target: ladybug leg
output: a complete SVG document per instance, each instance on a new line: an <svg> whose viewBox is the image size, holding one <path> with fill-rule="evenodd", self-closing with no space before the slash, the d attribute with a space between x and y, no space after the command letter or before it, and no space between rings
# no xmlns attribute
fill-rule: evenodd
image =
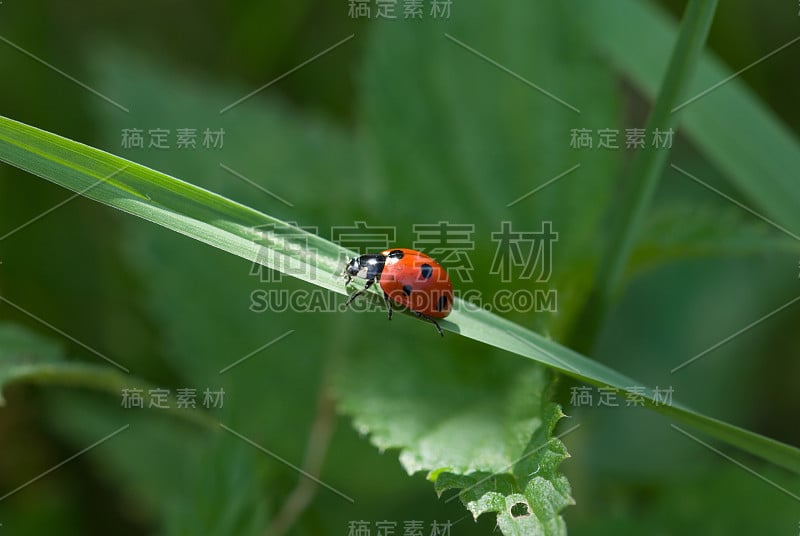
<svg viewBox="0 0 800 536"><path fill-rule="evenodd" d="M392 319L393 311L393 307L390 299L388 294L385 291L383 295L384 296L384 300L388 310L388 319L390 320Z"/></svg>
<svg viewBox="0 0 800 536"><path fill-rule="evenodd" d="M428 316L418 312L414 312L415 316L423 320L429 321L429 322L433 323L438 332L440 336L444 336L443 332L437 321L431 317Z"/></svg>
<svg viewBox="0 0 800 536"><path fill-rule="evenodd" d="M362 294L367 290L375 283L375 279L368 279L363 289L354 292L348 299L345 303L345 306L349 306L353 301L357 297Z"/></svg>

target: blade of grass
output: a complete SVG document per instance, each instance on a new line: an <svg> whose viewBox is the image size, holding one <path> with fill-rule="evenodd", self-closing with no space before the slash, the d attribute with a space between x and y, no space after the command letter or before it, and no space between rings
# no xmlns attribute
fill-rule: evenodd
<svg viewBox="0 0 800 536"><path fill-rule="evenodd" d="M765 103L760 100L741 78L731 78L734 70L726 66L708 49L700 60L696 75L686 98L697 95L725 80L729 81L681 109L681 129L701 151L747 198L740 201L754 204L754 208L794 233L800 233L800 182L791 170L800 169L800 140ZM667 59L661 44L674 39L676 28L672 18L654 3L635 0L619 0L606 3L588 2L585 7L595 10L589 18L604 23L586 26L598 50L647 97L654 97ZM791 35L783 39L775 38L774 48L764 50L764 54L773 52L790 40ZM779 54L796 54L799 43Z"/></svg>
<svg viewBox="0 0 800 536"><path fill-rule="evenodd" d="M570 335L570 346L584 353L591 351L599 331L615 297L619 290L636 241L640 233L654 196L659 179L664 172L669 151L662 148L650 146L638 152L630 170L630 187L620 204L614 206L614 217L606 248L599 264L594 287ZM646 132L667 131L677 124L677 113L672 112L686 91L704 47L717 5L717 0L692 0L687 7L670 61L653 108L647 121Z"/></svg>
<svg viewBox="0 0 800 536"><path fill-rule="evenodd" d="M275 232L275 228L289 228L288 224L188 183L105 152L0 116L0 160L74 191L83 191L88 185L101 181L97 186L85 192L86 197L158 224L210 245L343 295L347 294L341 275L343 258L353 253L320 237L292 227L292 239L287 239ZM440 324L445 329L537 361L579 380L599 386L610 386L622 392L641 384L605 366L507 320L458 299L451 315ZM800 474L800 449L779 442L705 416L678 404L667 406L646 396L646 405L681 422L692 425L710 435ZM294 270L299 262L309 269L301 274ZM380 302L380 295L376 289L372 296Z"/></svg>

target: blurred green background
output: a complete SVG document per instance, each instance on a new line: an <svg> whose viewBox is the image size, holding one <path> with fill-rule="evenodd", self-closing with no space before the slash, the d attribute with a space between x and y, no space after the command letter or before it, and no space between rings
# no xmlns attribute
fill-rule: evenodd
<svg viewBox="0 0 800 536"><path fill-rule="evenodd" d="M559 290L559 314L510 313L504 316L559 338L574 318L589 286L605 219L632 151L577 151L569 146L571 128L642 128L650 105L627 75L615 69L595 43L605 21L589 15L622 16L624 2L588 9L589 2L485 5L453 0L450 19L411 21L350 19L347 2L71 3L39 0L0 3L0 114L135 160L327 236L331 227L360 221L397 227L399 246L413 242L412 224L445 221L475 224L474 281L456 285L485 292L530 286L530 281L506 284L488 273L496 249L489 236L508 220L518 229L535 230L548 219L560 233L551 285ZM428 535L433 521L455 521L451 534L490 534L495 522L488 514L475 523L460 502L438 499L422 473L407 476L394 450L378 451L349 416L386 404L386 430L404 426L429 404L456 412L466 392L489 404L501 397L511 378L534 371L535 365L450 334L439 342L429 327L402 317L388 325L381 314L250 311L250 295L258 288L303 289L307 286L284 276L279 283L265 282L243 261L78 197L0 241L0 294L158 387L226 390L225 406L211 415L298 466L328 424L331 430L320 478L356 500L354 504L321 487L287 529L288 534L348 534L350 521L392 521L423 520ZM644 237L637 270L603 332L595 358L650 385L673 386L675 397L699 410L793 445L799 445L800 306L788 308L675 376L669 370L795 297L800 289L800 256L778 240L781 233L676 173L667 171L659 189L651 234ZM261 534L275 519L301 478L290 468L230 435L209 431L156 410L122 409L119 397L79 389L15 385L6 391L7 406L0 410L0 497L122 426L131 428L0 502L0 534ZM562 465L577 503L562 512L572 534L798 534L799 502L672 430L667 420L643 409L570 407L567 382L556 396L581 429L563 439L573 457ZM708 46L735 71L800 34L797 4L726 0L717 11ZM740 79L795 135L800 124L798 44L743 74ZM0 237L70 197L69 193L3 164L0 168ZM748 204L748 200L679 131L670 160ZM0 305L0 319L56 343L70 359L96 361L98 356L5 303ZM447 32L582 109L575 114L443 37ZM124 149L122 129L170 129L171 149ZM722 446L728 453L797 494L797 478ZM220 110L352 34L353 38L226 112ZM505 205L580 161L582 169L512 209ZM25 54L16 44L130 110L126 113ZM223 376L218 370L289 330L294 333ZM199 131L197 150L178 150L173 135L183 127ZM210 150L199 145L203 129L225 130L224 147ZM223 163L294 205L289 206L220 168ZM685 3L670 1L651 4L677 20ZM348 410L334 416L327 392ZM668 52L673 42L650 43Z"/></svg>

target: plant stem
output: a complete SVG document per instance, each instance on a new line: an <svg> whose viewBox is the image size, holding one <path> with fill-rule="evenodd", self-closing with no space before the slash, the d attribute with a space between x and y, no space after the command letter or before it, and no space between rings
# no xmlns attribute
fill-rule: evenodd
<svg viewBox="0 0 800 536"><path fill-rule="evenodd" d="M138 389L142 397L142 403L144 408L150 407L152 397L150 392L155 386L138 378L127 375L106 366L98 366L86 364L68 363L49 363L33 367L27 372L14 375L11 379L7 380L7 384L18 383L25 383L39 385L55 385L76 388L88 389L120 397L124 389ZM174 406L170 406L158 411L178 419L215 432L219 429L218 422L210 413L197 408L178 408Z"/></svg>
<svg viewBox="0 0 800 536"><path fill-rule="evenodd" d="M341 328L342 321L338 321L332 337L331 351L327 357L321 376L315 416L309 434L303 466L303 470L312 475L320 475L334 434L336 423L336 404L332 390L333 376L340 366L342 355L340 349L347 347L346 339L349 338L349 330ZM264 536L282 536L290 531L311 503L319 487L315 481L302 477L264 532Z"/></svg>
<svg viewBox="0 0 800 536"><path fill-rule="evenodd" d="M303 468L307 473L314 475L320 475L327 453L334 430L336 418L335 405L327 384L322 384L317 405L316 414L309 437ZM302 476L293 490L265 532L264 535L282 536L289 531L312 501L319 487L315 482Z"/></svg>
<svg viewBox="0 0 800 536"><path fill-rule="evenodd" d="M569 339L569 345L582 353L590 353L594 346L600 329L620 289L625 270L646 215L651 205L658 182L665 168L669 151L664 148L650 146L638 151L630 170L630 185L619 204L613 207L612 225L604 255L600 259L593 291L573 326ZM663 132L672 129L677 123L677 112L671 112L678 104L687 87L704 48L717 5L717 0L691 0L686 8L676 44L673 50L666 73L644 131L649 134L658 129Z"/></svg>

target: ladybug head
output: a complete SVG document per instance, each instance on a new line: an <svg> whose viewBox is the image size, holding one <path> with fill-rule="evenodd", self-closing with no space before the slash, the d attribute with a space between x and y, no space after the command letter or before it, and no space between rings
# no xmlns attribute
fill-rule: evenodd
<svg viewBox="0 0 800 536"><path fill-rule="evenodd" d="M353 258L345 266L344 274L348 279L356 277L369 280L374 280L379 277L384 267L385 261L385 257L381 254L368 254Z"/></svg>
<svg viewBox="0 0 800 536"><path fill-rule="evenodd" d="M354 257L346 264L344 272L347 276L353 277L357 277L360 269L360 263L358 257Z"/></svg>

